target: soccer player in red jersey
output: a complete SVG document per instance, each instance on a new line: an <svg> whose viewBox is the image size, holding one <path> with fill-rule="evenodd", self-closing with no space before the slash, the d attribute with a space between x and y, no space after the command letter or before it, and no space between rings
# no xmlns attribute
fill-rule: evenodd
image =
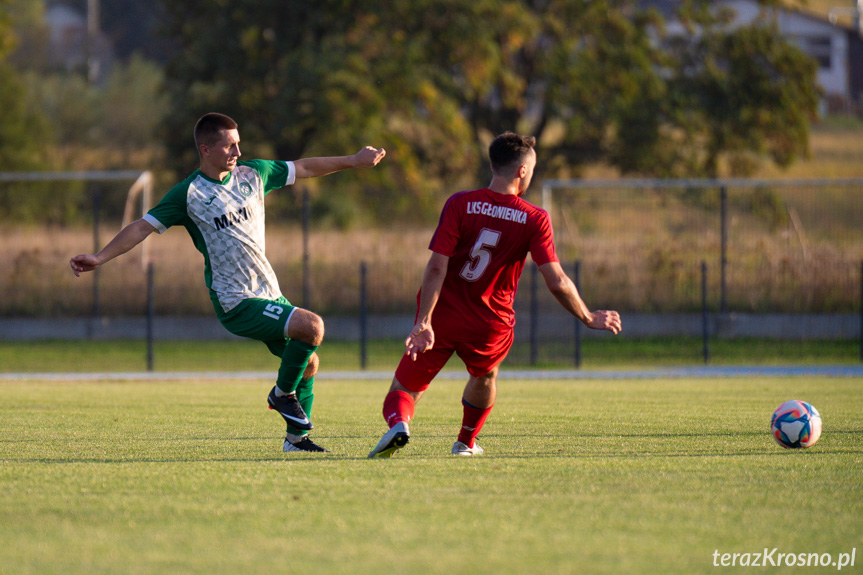
<svg viewBox="0 0 863 575"><path fill-rule="evenodd" d="M528 252L539 267L548 288L564 308L590 328L618 333L621 329L620 315L615 311L589 311L571 280L565 274L555 253L552 228L547 212L521 199L531 181L536 163L535 138L507 132L494 139L489 148L492 178L488 188L456 193L447 200L429 247L432 252L423 277L415 325L405 342L406 348L383 406L383 415L390 429L370 453L369 458L389 457L408 443L410 436L408 423L414 415L415 405L434 378L455 352L465 364L470 376L463 394L463 424L452 450L453 455L480 455L484 450L474 442L495 402L498 368L512 345L515 320L513 302Z"/></svg>

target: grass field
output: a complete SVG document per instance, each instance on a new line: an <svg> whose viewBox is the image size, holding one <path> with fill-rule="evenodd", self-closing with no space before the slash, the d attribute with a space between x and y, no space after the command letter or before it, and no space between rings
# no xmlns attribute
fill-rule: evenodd
<svg viewBox="0 0 863 575"><path fill-rule="evenodd" d="M487 455L467 460L447 455L460 422L460 381L436 381L418 408L411 443L391 460L366 460L366 454L385 429L379 411L387 382L321 380L317 384L314 438L333 451L321 456L282 454L280 418L264 407L270 382L257 380L65 383L36 380L0 383L0 574L63 573L391 573L428 574L537 573L715 573L722 553L829 553L834 562L856 549L856 566L842 572L859 572L863 559L863 397L860 378L604 380L502 380L497 404L480 438ZM806 451L786 451L775 444L768 432L770 414L784 399L808 399L823 413L824 433L818 444ZM790 572L833 572L834 566Z"/></svg>
<svg viewBox="0 0 863 575"><path fill-rule="evenodd" d="M147 366L146 342L135 340L118 341L0 341L0 372L40 372L61 373L145 371ZM853 340L820 340L714 339L709 345L711 365L825 365L855 364L860 362L860 342ZM603 337L583 340L582 367L591 370L614 369L639 369L650 366L703 365L702 342L699 338L671 337L639 338ZM154 345L154 370L158 372L193 371L277 371L278 359L271 355L261 343L249 340L233 341L157 341ZM319 350L323 370L360 370L360 346L359 342L327 341ZM399 340L376 340L369 342L366 352L366 368L393 372L404 349ZM574 344L544 342L539 349L537 368L571 368L574 364ZM530 365L530 346L526 343L517 343L504 363L504 368L524 368ZM463 369L457 360L453 360L453 369Z"/></svg>

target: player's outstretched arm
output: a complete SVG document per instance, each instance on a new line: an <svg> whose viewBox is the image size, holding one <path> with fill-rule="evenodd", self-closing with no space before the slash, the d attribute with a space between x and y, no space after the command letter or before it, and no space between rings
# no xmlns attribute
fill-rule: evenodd
<svg viewBox="0 0 863 575"><path fill-rule="evenodd" d="M417 320L413 329L405 341L406 353L415 361L418 354L433 348L434 342L434 332L431 325L431 319L433 311L439 298L448 267L449 257L433 252L430 258L424 273L417 316Z"/></svg>
<svg viewBox="0 0 863 575"><path fill-rule="evenodd" d="M142 219L134 222L125 227L103 248L95 254L81 254L70 258L70 265L74 274L79 277L81 272L91 271L110 260L129 251L140 243L155 231L155 227Z"/></svg>
<svg viewBox="0 0 863 575"><path fill-rule="evenodd" d="M615 335L622 330L621 320L618 312L610 310L599 310L591 312L583 301L574 284L565 273L558 262L550 262L539 267L548 288L565 309L574 315L588 327L592 329L612 331Z"/></svg>
<svg viewBox="0 0 863 575"><path fill-rule="evenodd" d="M306 158L294 161L297 179L317 177L348 169L374 167L385 157L386 151L382 148L378 149L370 146L366 146L353 155L343 156Z"/></svg>

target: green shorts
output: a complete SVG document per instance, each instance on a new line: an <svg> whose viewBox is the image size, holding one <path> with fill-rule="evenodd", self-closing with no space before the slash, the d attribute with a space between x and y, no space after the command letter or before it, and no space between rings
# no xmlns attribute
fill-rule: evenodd
<svg viewBox="0 0 863 575"><path fill-rule="evenodd" d="M264 342L274 355L281 356L286 343L285 327L296 307L282 296L275 300L252 298L246 299L228 312L224 313L217 313L219 320L228 331L236 335L253 339Z"/></svg>

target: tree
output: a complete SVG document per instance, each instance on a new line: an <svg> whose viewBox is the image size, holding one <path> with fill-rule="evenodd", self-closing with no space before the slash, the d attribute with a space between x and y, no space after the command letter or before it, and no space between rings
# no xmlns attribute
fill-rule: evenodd
<svg viewBox="0 0 863 575"><path fill-rule="evenodd" d="M115 55L124 60L136 55L147 60L165 63L174 49L170 42L158 33L159 26L164 17L164 10L159 3L146 0L100 0L100 27L110 39Z"/></svg>
<svg viewBox="0 0 863 575"><path fill-rule="evenodd" d="M163 91L163 73L159 67L134 55L127 63L117 63L104 85L91 84L82 74L51 70L48 58L48 36L44 31L42 3L25 0L0 0L0 6L8 7L11 18L0 21L0 45L6 52L0 53L0 105L5 112L0 125L0 162L10 171L65 169L72 167L77 170L150 167L162 157L155 133L169 105ZM85 187L79 183L64 185L60 194L56 187L42 184L15 184L0 188L0 211L14 221L47 221L53 223L70 223L81 217L88 199ZM22 73L4 62L5 54L14 51L14 65L27 71ZM11 24L24 39L19 47L12 37ZM119 197L120 209L125 198ZM89 218L89 208L83 212Z"/></svg>
<svg viewBox="0 0 863 575"><path fill-rule="evenodd" d="M488 177L483 155L490 138L507 129L538 136L539 176L577 175L583 165L605 161L624 172L654 175L718 175L723 158L767 155L783 166L805 151L808 123L816 97L813 67L803 54L780 37L774 25L731 30L704 2L687 5L682 14L694 32L685 42L662 41L662 21L656 13L640 11L633 0L507 0L365 0L250 0L241 3L218 0L175 0L166 4L166 29L182 50L169 66L168 77L178 106L169 125L173 152L186 170L198 161L189 136L191 122L205 112L219 110L236 117L247 140L265 144L256 150L287 159L313 153L351 153L359 143L377 142L390 148L389 168L327 181L354 195L355 204L374 203L372 211L388 221L394 215L434 213L444 195Z"/></svg>
<svg viewBox="0 0 863 575"><path fill-rule="evenodd" d="M203 113L218 110L237 118L249 153L292 159L303 155L353 153L365 142L386 146L391 153L389 169L352 173L349 179L336 174L325 183L364 197L355 206L372 205L375 216L386 219L397 213L423 219L439 206L432 191L444 187L455 174L474 173L476 157L469 128L459 113L458 103L444 96L434 82L420 77L420 70L430 70L417 53L397 54L391 41L397 33L380 18L386 3L345 0L300 1L258 0L240 5L206 0L184 0L167 4L167 30L180 43L181 53L168 66L169 82L177 105L167 127L171 151L178 171L187 171L198 162L190 136L192 123ZM311 188L319 183L302 183Z"/></svg>
<svg viewBox="0 0 863 575"><path fill-rule="evenodd" d="M3 118L0 122L0 164L7 170L27 170L40 167L44 159L44 147L40 145L47 135L47 126L37 109L30 105L31 100L27 97L26 88L18 72L6 62L7 55L14 49L16 42L8 15L8 0L0 0L0 110L3 110Z"/></svg>
<svg viewBox="0 0 863 575"><path fill-rule="evenodd" d="M27 91L26 86L17 70L6 62L7 55L15 48L16 40L12 32L11 22L7 15L8 0L0 0L0 110L4 111L0 125L0 163L5 171L27 171L46 168L45 141L50 139L49 127ZM12 224L56 214L63 202L49 202L49 193L41 193L34 185L18 183L5 185L0 190L0 212L5 222Z"/></svg>
<svg viewBox="0 0 863 575"><path fill-rule="evenodd" d="M766 6L760 22L732 29L724 25L731 19L729 14L711 12L706 4L692 4L680 13L694 33L670 43L669 49L675 56L668 67L668 102L664 116L666 127L664 138L676 152L659 165L657 171L663 175L716 177L720 175L720 161L726 158L731 175L749 175L760 157L767 157L781 167L789 166L797 156L808 154L808 130L810 121L816 116L820 91L816 82L817 64L797 47L782 38L771 12Z"/></svg>
<svg viewBox="0 0 863 575"><path fill-rule="evenodd" d="M391 23L397 28L414 21L416 26L404 35L431 40L421 58L433 68L446 71L437 83L455 101L461 102L479 145L490 135L513 128L539 136L541 175L577 174L580 166L600 161L611 163L623 172L660 176L718 176L723 158L733 174L747 173L762 156L784 167L807 150L809 121L815 116L818 94L815 63L781 35L773 19L740 28L729 26L731 13L716 10L706 1L683 2L680 16L692 32L683 38L667 38L658 14L638 11L638 3L622 1L572 2L568 0L537 0L533 2L477 0L466 7L458 1L426 2L413 21L408 13L398 13ZM765 16L769 16L775 0L764 0Z"/></svg>

